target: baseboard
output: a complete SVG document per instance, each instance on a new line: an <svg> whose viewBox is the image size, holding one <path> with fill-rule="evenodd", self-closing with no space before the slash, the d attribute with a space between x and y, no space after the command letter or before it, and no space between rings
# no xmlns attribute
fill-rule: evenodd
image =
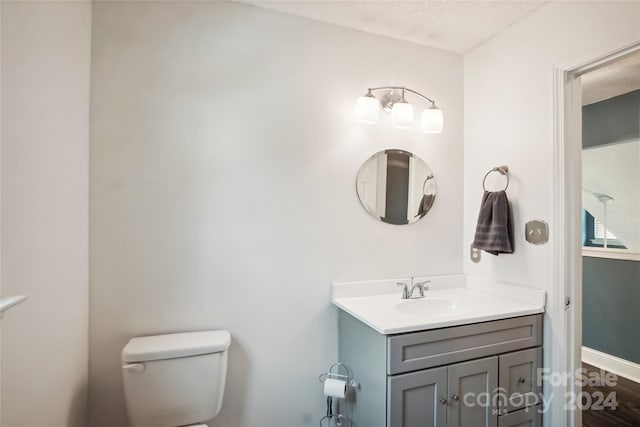
<svg viewBox="0 0 640 427"><path fill-rule="evenodd" d="M588 364L631 380L640 383L640 364L639 364L623 359L583 346L582 349L582 361Z"/></svg>

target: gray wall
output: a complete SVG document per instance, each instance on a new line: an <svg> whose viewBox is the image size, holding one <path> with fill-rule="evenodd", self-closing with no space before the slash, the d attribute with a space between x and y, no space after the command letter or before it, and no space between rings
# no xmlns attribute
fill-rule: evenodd
<svg viewBox="0 0 640 427"><path fill-rule="evenodd" d="M126 427L119 352L131 336L222 327L231 333L228 380L221 414L208 425L223 427L316 427L327 405L317 376L337 360L336 313L330 302L330 282L462 272L462 55L230 2L177 2L94 2L91 98L90 397L91 426ZM356 174L361 164L374 152L394 147L414 152L429 163L438 181L438 199L425 219L406 227L377 222L362 208L355 191ZM441 135L426 135L418 129L401 132L391 127L390 116L383 114L377 127L354 122L353 103L368 87L402 83L432 96L445 113L446 127Z"/></svg>
<svg viewBox="0 0 640 427"><path fill-rule="evenodd" d="M1 23L1 152L1 286L2 296L29 295L29 300L5 313L0 323L0 426L8 427L85 427L87 422L88 344L88 177L91 2L63 2L1 1L0 5Z"/></svg>
<svg viewBox="0 0 640 427"><path fill-rule="evenodd" d="M640 342L638 329L640 325L640 262L590 257L584 256L583 261L583 345L593 349L640 364Z"/></svg>
<svg viewBox="0 0 640 427"><path fill-rule="evenodd" d="M640 138L640 89L629 93L611 98L607 100L588 105L583 107L583 148L591 147Z"/></svg>
<svg viewBox="0 0 640 427"><path fill-rule="evenodd" d="M524 223L533 217L548 220L551 233L559 231L554 219L555 202L548 192L554 186L554 96L551 73L554 67L578 60L577 54L584 60L637 41L640 28L639 16L640 2L548 2L542 7L467 53L464 58L464 216L463 227L464 249L468 248L474 235L482 192L482 178L489 168L502 164L509 165L511 179L508 194L513 207L515 254L495 257L486 255L479 264L473 263L469 256L464 256L464 272L546 290L545 341L544 364L552 370L563 370L564 361L557 357L559 326L564 324L563 295L557 294L554 288L554 244L530 245L525 242ZM563 390L550 386L545 389L545 398L554 397L551 409L543 415L545 426L562 425L566 416ZM567 22L572 22L571 31L567 31Z"/></svg>

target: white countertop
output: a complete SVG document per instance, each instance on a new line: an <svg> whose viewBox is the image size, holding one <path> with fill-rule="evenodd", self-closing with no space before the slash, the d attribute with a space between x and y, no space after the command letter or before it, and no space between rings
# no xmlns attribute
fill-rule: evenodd
<svg viewBox="0 0 640 427"><path fill-rule="evenodd" d="M459 275L414 278L415 282L426 280L432 280L424 298L402 300L401 295L402 287L395 285L400 281L411 281L409 278L367 282L337 283L333 285L333 304L382 334L393 334L467 324L540 313L544 312L546 294L543 290L512 285L480 278L471 278Z"/></svg>

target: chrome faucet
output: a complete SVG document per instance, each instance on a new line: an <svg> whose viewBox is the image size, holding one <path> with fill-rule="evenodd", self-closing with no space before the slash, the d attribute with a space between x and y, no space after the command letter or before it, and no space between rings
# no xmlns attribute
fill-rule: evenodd
<svg viewBox="0 0 640 427"><path fill-rule="evenodd" d="M431 282L430 280L426 280L426 281L414 283L409 290L408 283L401 282L397 282L397 285L401 285L404 286L401 298L404 299L416 299L425 297L424 292L429 289L426 284ZM420 296L412 296L416 288L417 288Z"/></svg>

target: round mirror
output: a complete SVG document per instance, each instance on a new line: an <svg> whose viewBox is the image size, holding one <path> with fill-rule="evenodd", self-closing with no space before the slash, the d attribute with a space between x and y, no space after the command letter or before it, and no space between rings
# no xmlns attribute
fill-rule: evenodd
<svg viewBox="0 0 640 427"><path fill-rule="evenodd" d="M391 149L378 152L365 161L357 174L356 188L359 199L364 208L374 217L384 222L397 225L414 223L426 215L433 205L436 194L436 183L432 172L428 165L420 158L409 152L397 149Z"/></svg>

